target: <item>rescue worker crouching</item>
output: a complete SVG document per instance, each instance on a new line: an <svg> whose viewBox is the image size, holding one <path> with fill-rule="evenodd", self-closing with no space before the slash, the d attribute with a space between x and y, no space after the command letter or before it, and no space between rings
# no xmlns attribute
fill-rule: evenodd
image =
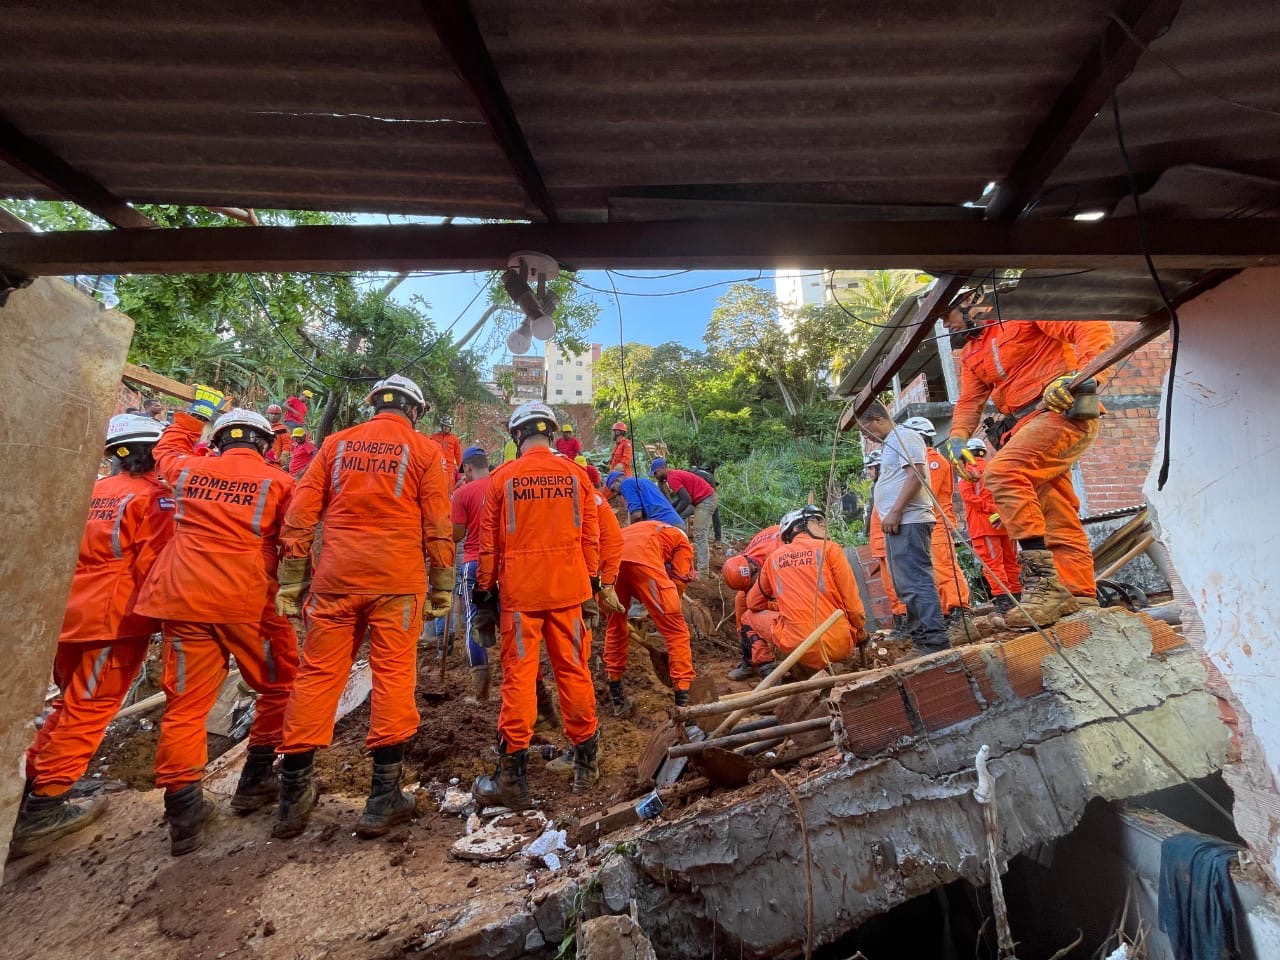
<svg viewBox="0 0 1280 960"><path fill-rule="evenodd" d="M149 640L160 624L134 612L136 597L160 550L172 536L174 505L172 494L156 477L152 450L165 425L150 417L119 414L109 423L104 450L117 472L96 480L54 662L54 679L60 692L26 756L27 786L14 828L10 853L20 857L95 822L109 802L105 796L71 801L69 790L84 773L148 653Z"/></svg>
<svg viewBox="0 0 1280 960"><path fill-rule="evenodd" d="M368 630L370 668L373 675L370 721L366 744L374 756L370 794L355 830L363 838L379 837L414 814L414 800L400 789L405 748L421 720L415 703L417 640L424 615L443 618L451 608L455 582L454 551L448 494L452 473L438 445L413 428L427 406L418 384L397 374L379 382L366 399L376 412L369 421L328 436L301 482L285 520L278 610L293 617L305 612L307 627L302 667L285 713L282 749L283 782L273 835L284 839L302 833L318 797L313 775L315 749L331 744L337 707L356 653ZM307 564L318 526L323 521L324 531L305 609L299 601L307 585Z"/></svg>
<svg viewBox="0 0 1280 960"><path fill-rule="evenodd" d="M802 679L849 657L855 644L866 641L865 614L851 568L841 546L827 539L825 515L820 508L810 505L787 513L779 523L782 543L762 565L760 575L748 596L747 626L785 658L837 609L846 615L837 621L792 669ZM777 610L769 609L771 602L776 604Z"/></svg>
<svg viewBox="0 0 1280 960"><path fill-rule="evenodd" d="M165 707L156 754L156 785L164 788L172 854L187 854L203 845L203 827L215 810L200 788L208 759L205 723L227 675L229 659L234 656L243 680L258 693L248 744L248 754L231 807L242 815L272 802L280 790L274 767L285 707L298 667L297 640L292 624L275 609L280 530L295 481L263 458L275 438L270 422L256 412L234 408L214 420L211 441L219 456L199 456L193 451L206 422L226 403L220 392L200 387L188 413L180 412L153 449L158 473L174 487L175 534L158 558L141 591L135 610L163 622Z"/></svg>
<svg viewBox="0 0 1280 960"><path fill-rule="evenodd" d="M503 677L498 725L498 764L494 774L477 778L471 791L481 804L522 808L528 805L527 756L537 712L536 683L540 668L540 650L545 641L558 692L565 733L574 746L574 793L583 793L599 779L599 749L595 694L589 667L590 638L581 609L595 591L612 599L613 585L595 579L600 566L599 517L583 468L551 450L551 435L558 427L553 411L543 403L531 402L516 408L507 426L519 452L517 459L504 463L492 472L482 519L474 621L477 630L490 631L499 623Z"/></svg>
<svg viewBox="0 0 1280 960"><path fill-rule="evenodd" d="M758 578L761 566L781 543L779 525L775 524L758 532L740 554L726 558L721 573L726 586L735 591L735 617L743 658L741 664L729 671L728 678L737 681L749 679L758 672L760 677L766 676L774 663L770 648L746 626L747 598L750 590Z"/></svg>

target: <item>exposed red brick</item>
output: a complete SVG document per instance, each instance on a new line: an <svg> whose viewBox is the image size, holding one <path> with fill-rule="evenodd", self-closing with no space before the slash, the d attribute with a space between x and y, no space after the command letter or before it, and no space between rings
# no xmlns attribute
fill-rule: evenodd
<svg viewBox="0 0 1280 960"><path fill-rule="evenodd" d="M839 707L844 728L848 738L848 750L860 756L873 755L886 749L903 739L912 737L915 731L907 711L895 677L887 675L869 684L847 689L840 694Z"/></svg>
<svg viewBox="0 0 1280 960"><path fill-rule="evenodd" d="M964 647L960 649L961 661L978 687L980 692L988 707L992 706L999 698L994 685L988 674L987 660L984 656L984 651L990 650L998 657L998 652L993 644L978 644Z"/></svg>
<svg viewBox="0 0 1280 960"><path fill-rule="evenodd" d="M1044 691L1041 663L1048 656L1052 655L1052 649L1038 632L1024 634L1000 644L1000 651L1005 664L1010 686L1018 697L1029 697Z"/></svg>
<svg viewBox="0 0 1280 960"><path fill-rule="evenodd" d="M975 699L960 654L940 660L926 669L909 674L903 678L903 686L908 702L929 732L933 732L977 716L982 708Z"/></svg>
<svg viewBox="0 0 1280 960"><path fill-rule="evenodd" d="M1091 636L1087 621L1083 620L1076 620L1058 623L1051 630L1062 646L1068 648L1076 646L1083 642Z"/></svg>

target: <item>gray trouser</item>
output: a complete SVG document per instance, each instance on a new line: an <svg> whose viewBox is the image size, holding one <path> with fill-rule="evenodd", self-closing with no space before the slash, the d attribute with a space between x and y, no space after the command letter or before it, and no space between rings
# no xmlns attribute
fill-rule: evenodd
<svg viewBox="0 0 1280 960"><path fill-rule="evenodd" d="M708 570L710 561L709 544L710 532L714 514L718 506L718 495L714 493L695 505L693 514L689 519L690 538L694 551L697 570L702 574Z"/></svg>
<svg viewBox="0 0 1280 960"><path fill-rule="evenodd" d="M885 533L887 557L895 591L907 610L907 631L916 647L928 650L944 649L950 646L932 568L931 553L932 522L902 524L897 534Z"/></svg>

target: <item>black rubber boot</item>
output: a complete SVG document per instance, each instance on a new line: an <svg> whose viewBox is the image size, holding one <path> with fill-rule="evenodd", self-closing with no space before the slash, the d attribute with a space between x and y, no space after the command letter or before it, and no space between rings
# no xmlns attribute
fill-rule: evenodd
<svg viewBox="0 0 1280 960"><path fill-rule="evenodd" d="M472 793L478 802L485 806L504 806L514 810L526 809L529 805L527 774L527 749L507 754L505 742L500 742L498 748L500 757L493 776L479 776L473 784Z"/></svg>
<svg viewBox="0 0 1280 960"><path fill-rule="evenodd" d="M689 705L690 699L690 694L688 689L683 690L677 689L674 692L674 703L676 707L685 707Z"/></svg>
<svg viewBox="0 0 1280 960"><path fill-rule="evenodd" d="M625 695L621 679L608 681L611 710L611 714L615 717L629 717L634 710L635 700Z"/></svg>
<svg viewBox="0 0 1280 960"><path fill-rule="evenodd" d="M993 596L992 600L992 604L995 610L999 615L1003 616L1014 608L1013 600L1009 595L1004 593Z"/></svg>
<svg viewBox="0 0 1280 960"><path fill-rule="evenodd" d="M71 804L68 791L56 796L42 796L29 791L22 801L10 843L10 856L17 857L37 851L62 837L87 827L99 818L109 805L106 797L85 798Z"/></svg>
<svg viewBox="0 0 1280 960"><path fill-rule="evenodd" d="M400 790L404 744L374 748L371 788L364 810L356 826L356 834L365 840L385 835L391 827L411 819L415 811L415 803L412 797Z"/></svg>
<svg viewBox="0 0 1280 960"><path fill-rule="evenodd" d="M286 754L282 762L280 795L276 822L272 829L272 836L284 839L295 837L304 831L318 798L318 789L313 779L314 763L314 751L296 754Z"/></svg>
<svg viewBox="0 0 1280 960"><path fill-rule="evenodd" d="M193 852L203 846L205 841L205 825L215 812L215 805L205 798L200 783L194 783L176 790L167 790L164 796L164 804L169 827L171 855L180 856Z"/></svg>
<svg viewBox="0 0 1280 960"><path fill-rule="evenodd" d="M236 791L230 802L231 810L240 815L246 815L277 800L280 790L280 782L274 770L276 755L275 748L271 746L256 746L249 748Z"/></svg>
<svg viewBox="0 0 1280 960"><path fill-rule="evenodd" d="M739 681L751 679L755 676L755 669L752 663L752 652L753 642L745 626L739 630L739 638L742 657L741 663L730 671L728 675L729 680Z"/></svg>
<svg viewBox="0 0 1280 960"><path fill-rule="evenodd" d="M471 669L473 680L473 698L478 703L484 703L489 702L491 682L490 666L486 665L474 666Z"/></svg>
<svg viewBox="0 0 1280 960"><path fill-rule="evenodd" d="M599 744L599 734L598 729L588 740L581 744L575 745L573 749L574 759L574 774L573 793L580 794L587 792L589 788L599 781L601 775L598 762Z"/></svg>

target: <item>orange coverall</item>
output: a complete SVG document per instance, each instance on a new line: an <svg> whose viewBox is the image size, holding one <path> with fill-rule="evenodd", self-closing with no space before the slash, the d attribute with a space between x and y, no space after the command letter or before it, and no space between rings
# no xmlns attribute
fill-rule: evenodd
<svg viewBox="0 0 1280 960"><path fill-rule="evenodd" d="M907 614L906 607L898 597L895 590L887 558L887 549L879 511L873 507L870 511L869 541L872 555L879 563L879 570L882 586L891 606L891 614L895 616Z"/></svg>
<svg viewBox="0 0 1280 960"><path fill-rule="evenodd" d="M180 411L153 449L158 474L174 487L176 532L156 561L140 593L135 611L163 621L164 649L163 686L167 699L156 756L156 785L176 789L202 779L207 761L206 718L227 675L229 657L234 656L244 681L259 694L248 745L278 747L285 704L298 667L297 638L289 621L274 611L279 536L284 513L294 489L294 480L250 448L232 448L214 457L193 454L205 423Z"/></svg>
<svg viewBox="0 0 1280 960"><path fill-rule="evenodd" d="M616 441L606 473L616 470L622 470L624 478L633 476L632 464L633 452L632 442L624 436Z"/></svg>
<svg viewBox="0 0 1280 960"><path fill-rule="evenodd" d="M598 576L602 584L612 584L617 582L623 554L623 532L618 519L607 499L600 492L592 491L595 501L599 523L599 551L600 555Z"/></svg>
<svg viewBox="0 0 1280 960"><path fill-rule="evenodd" d="M293 447L293 442L289 432L289 427L285 424L276 424L272 426L274 434L274 442L264 457L268 462L274 463L287 471Z"/></svg>
<svg viewBox="0 0 1280 960"><path fill-rule="evenodd" d="M969 468L980 476L977 481L959 479L958 487L965 509L967 526L974 551L984 562L984 575L994 596L1007 592L998 581L1002 580L1015 594L1020 592L1020 571L1015 546L1003 529L992 522L990 516L997 512L994 500L982 481L988 463L978 458Z"/></svg>
<svg viewBox="0 0 1280 960"><path fill-rule="evenodd" d="M581 604L592 595L590 577L601 568L599 510L584 469L548 448L535 446L493 471L482 517L477 587L485 590L500 584L500 651L503 673L498 731L508 754L528 748L537 716L536 681L539 673L541 645L545 642L556 683L566 735L576 745L588 741L597 730L594 688L588 665L590 638L581 615Z"/></svg>
<svg viewBox="0 0 1280 960"><path fill-rule="evenodd" d="M932 566L943 614L948 614L958 607L968 607L970 600L970 589L964 573L960 567L951 532L958 529L953 500L953 473L951 465L936 449L926 448L929 481L931 489L941 507L945 520L941 516L934 524L931 543Z"/></svg>
<svg viewBox="0 0 1280 960"><path fill-rule="evenodd" d="M747 626L773 646L784 657L794 650L834 611L843 610L846 614L798 662L815 670L848 657L854 644L865 639L865 614L852 571L840 545L831 540L819 540L800 532L790 543L779 546L763 566L759 578L748 595ZM771 599L777 604L776 612L768 609Z"/></svg>
<svg viewBox="0 0 1280 960"><path fill-rule="evenodd" d="M967 343L960 354L960 397L954 408L951 436L966 439L976 430L988 397L1003 415L1031 408L1011 431L1010 438L988 463L984 479L1011 540L1043 536L1064 585L1076 596L1096 595L1092 554L1079 517L1079 502L1071 483L1070 469L1099 432L1099 420L1072 420L1055 412L1034 409L1046 386L1056 377L1081 369L1112 345L1115 333L1104 321L1048 321L1006 320L987 324L976 338Z"/></svg>
<svg viewBox="0 0 1280 960"><path fill-rule="evenodd" d="M428 439L434 441L440 449L450 469L450 479L449 488L451 492L456 486L461 468L463 450L460 440L451 430L440 430L429 435Z"/></svg>
<svg viewBox="0 0 1280 960"><path fill-rule="evenodd" d="M659 521L641 521L630 525L623 530L622 564L617 586L618 597L624 606L629 607L634 598L641 601L666 643L673 690L687 690L696 676L692 662L689 630L682 613L681 601L684 585L696 578L692 546L682 529ZM605 643L604 656L608 677L612 681L621 679L627 666L629 644L626 612L609 614Z"/></svg>
<svg viewBox="0 0 1280 960"><path fill-rule="evenodd" d="M172 536L174 503L171 493L151 473L140 477L123 473L96 481L54 662L53 676L60 692L26 756L26 774L38 795L57 796L69 789L86 771L106 729L120 707L148 652L149 636L160 627L156 621L134 613L135 599L159 552Z"/></svg>
<svg viewBox="0 0 1280 960"><path fill-rule="evenodd" d="M780 526L776 524L765 528L755 535L743 550L742 555L753 561L760 567L780 544ZM740 590L735 593L735 623L740 632L747 609L746 600L748 591Z"/></svg>
<svg viewBox="0 0 1280 960"><path fill-rule="evenodd" d="M302 666L285 714L282 753L299 753L330 745L339 700L366 632L370 635L369 656L373 685L367 747L402 744L415 734L421 719L415 703L417 643L421 630L428 568L453 568L455 555L449 498L453 473L436 443L416 431L404 416L383 410L366 422L328 436L301 481L285 520L282 541L284 557L308 557L319 525L323 520L323 534L303 615L307 626Z"/></svg>

